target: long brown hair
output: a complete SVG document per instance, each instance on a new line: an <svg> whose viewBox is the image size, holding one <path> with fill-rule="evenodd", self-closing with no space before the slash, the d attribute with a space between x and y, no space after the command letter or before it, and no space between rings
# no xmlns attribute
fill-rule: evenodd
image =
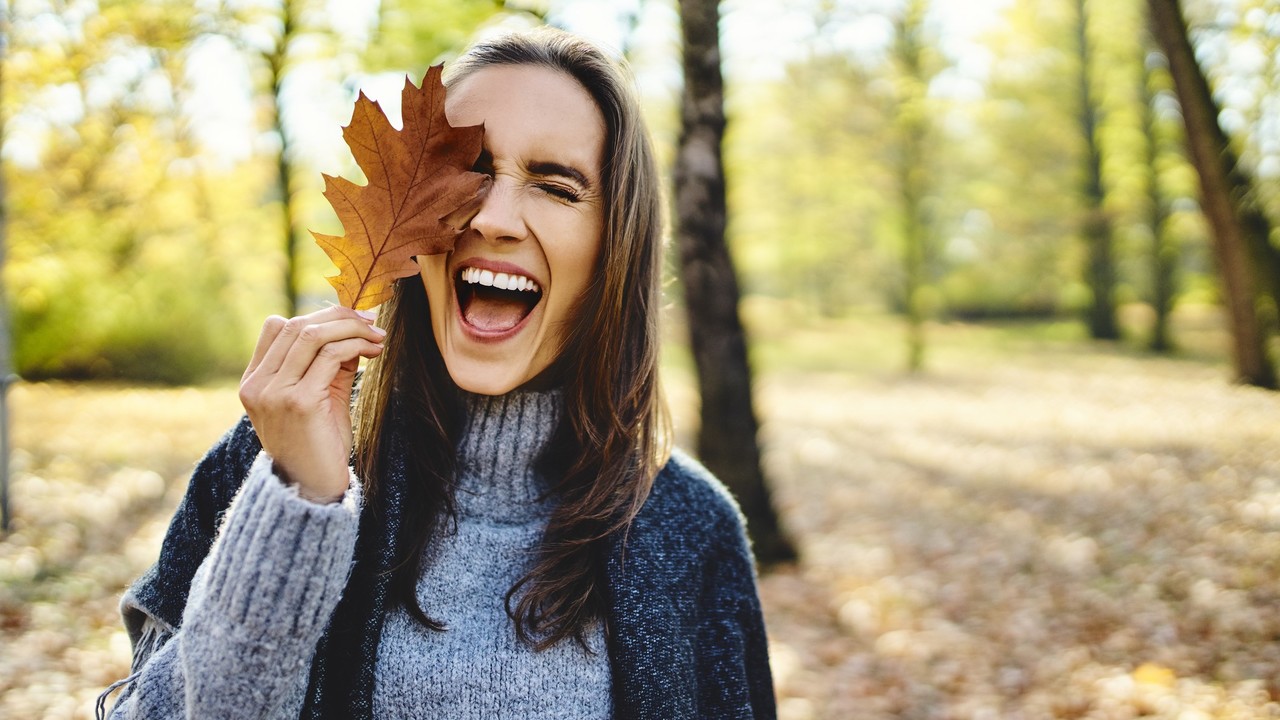
<svg viewBox="0 0 1280 720"><path fill-rule="evenodd" d="M579 304L552 372L563 391L566 411L540 464L554 481L551 491L556 501L533 566L506 594L506 607L521 640L543 650L570 636L583 643L587 628L606 617L605 566L610 548L644 504L657 471L670 455L671 427L658 385L658 327L662 255L659 174L649 138L627 73L595 46L568 33L545 28L481 41L444 71L448 87L488 66L533 65L563 72L577 80L593 98L605 121L602 247L592 281ZM404 512L411 542L393 573L394 594L412 615L431 629L443 629L418 603L415 590L425 546L455 514L451 489L456 468L455 448L462 425L462 404L432 335L426 294L419 278L399 280L392 298L380 308L379 325L389 331L382 356L371 362L362 380L356 410L356 467L371 503L378 497L380 473L388 467L388 431L392 416L415 435L405 448L409 485Z"/></svg>

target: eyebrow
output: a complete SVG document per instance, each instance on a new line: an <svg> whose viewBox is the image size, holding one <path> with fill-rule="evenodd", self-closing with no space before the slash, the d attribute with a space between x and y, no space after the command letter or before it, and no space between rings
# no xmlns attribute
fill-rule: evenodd
<svg viewBox="0 0 1280 720"><path fill-rule="evenodd" d="M529 164L528 169L531 173L538 175L555 175L564 177L574 180L586 190L592 189L593 185L584 173L573 167L550 161L534 161Z"/></svg>

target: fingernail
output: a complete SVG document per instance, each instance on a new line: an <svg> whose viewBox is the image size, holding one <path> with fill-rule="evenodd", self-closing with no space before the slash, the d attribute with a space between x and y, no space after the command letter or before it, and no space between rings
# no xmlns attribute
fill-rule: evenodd
<svg viewBox="0 0 1280 720"><path fill-rule="evenodd" d="M370 321L375 320L377 316L376 312L369 310L355 310L356 314L365 319Z"/></svg>
<svg viewBox="0 0 1280 720"><path fill-rule="evenodd" d="M377 326L371 326L371 329L377 334L381 336L385 336L388 332L386 330Z"/></svg>

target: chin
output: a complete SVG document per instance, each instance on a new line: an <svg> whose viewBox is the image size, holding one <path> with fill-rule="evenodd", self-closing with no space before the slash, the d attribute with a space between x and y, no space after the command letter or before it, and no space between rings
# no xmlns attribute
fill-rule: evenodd
<svg viewBox="0 0 1280 720"><path fill-rule="evenodd" d="M485 395L502 395L527 386L539 386L548 374L547 369L551 364L538 350L536 326L525 329L526 337L509 339L502 343L478 342L462 326L456 313L447 311L437 315L433 311L433 335L449 376L457 387L468 392Z"/></svg>
<svg viewBox="0 0 1280 720"><path fill-rule="evenodd" d="M443 350L446 367L454 384L462 390L476 394L496 396L505 394L517 389L526 384L529 378L527 373L515 368L495 367L487 363L476 363L455 357L451 358L449 353Z"/></svg>

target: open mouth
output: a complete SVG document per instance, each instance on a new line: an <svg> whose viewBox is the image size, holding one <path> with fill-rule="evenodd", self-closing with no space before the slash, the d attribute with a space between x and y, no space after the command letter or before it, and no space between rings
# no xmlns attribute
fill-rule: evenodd
<svg viewBox="0 0 1280 720"><path fill-rule="evenodd" d="M473 267L462 267L455 276L456 295L463 320L474 329L486 334L507 332L515 328L530 314L540 301L543 293L539 285L531 278L518 274L498 273Z"/></svg>

